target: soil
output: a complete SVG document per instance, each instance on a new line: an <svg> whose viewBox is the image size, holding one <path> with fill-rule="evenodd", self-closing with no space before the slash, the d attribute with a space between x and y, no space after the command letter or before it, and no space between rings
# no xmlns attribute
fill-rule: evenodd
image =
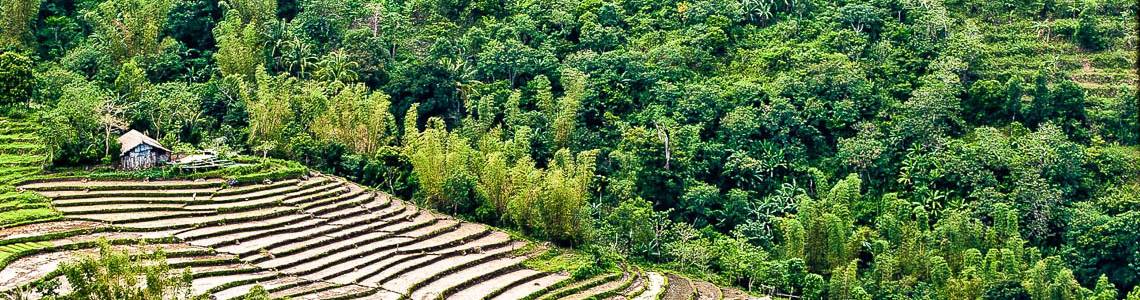
<svg viewBox="0 0 1140 300"><path fill-rule="evenodd" d="M525 283L519 281L535 275L540 272L528 269L520 269L489 280L485 280L479 283L457 292L449 297L451 299L476 299L507 287Z"/></svg>
<svg viewBox="0 0 1140 300"><path fill-rule="evenodd" d="M688 300L692 299L694 295L694 291L693 287L688 279L674 274L668 274L668 286L665 292L663 299L668 300Z"/></svg>
<svg viewBox="0 0 1140 300"><path fill-rule="evenodd" d="M549 275L527 282L518 285L493 298L492 300L509 300L520 299L539 291L559 283L566 280L570 280L569 276L558 274L549 274Z"/></svg>
<svg viewBox="0 0 1140 300"><path fill-rule="evenodd" d="M523 261L526 257L507 257L494 260L452 273L423 286L411 294L411 299L433 299L443 294L448 289L465 284L474 280L488 280L486 279L501 280L497 277L489 278L480 278L517 265Z"/></svg>
<svg viewBox="0 0 1140 300"><path fill-rule="evenodd" d="M723 294L723 300L746 300L754 298L742 291L737 289L731 288L722 288L721 290Z"/></svg>
<svg viewBox="0 0 1140 300"><path fill-rule="evenodd" d="M583 290L564 298L570 300L581 300L590 299L596 295L619 288L627 281L630 280L631 273L624 273L622 276L594 287Z"/></svg>
<svg viewBox="0 0 1140 300"><path fill-rule="evenodd" d="M720 288L713 284L708 282L702 281L691 281L696 289L697 294L697 300L719 300L721 297Z"/></svg>
<svg viewBox="0 0 1140 300"><path fill-rule="evenodd" d="M85 229L90 229L109 226L101 222L77 220L64 220L62 221L56 221L36 223L23 225L7 228L0 229L0 239L11 239L32 236L36 236Z"/></svg>

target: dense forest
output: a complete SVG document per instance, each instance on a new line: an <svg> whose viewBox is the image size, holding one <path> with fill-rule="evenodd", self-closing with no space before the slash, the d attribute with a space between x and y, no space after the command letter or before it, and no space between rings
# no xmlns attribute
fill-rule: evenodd
<svg viewBox="0 0 1140 300"><path fill-rule="evenodd" d="M54 169L112 163L118 134L131 129L146 132L174 149L205 149L288 159L394 193L440 211L505 228L605 258L657 266L753 290L765 288L816 299L1140 299L1140 120L1137 90L1137 3L1132 0L687 0L547 0L0 0L0 98L8 112L37 120Z"/></svg>

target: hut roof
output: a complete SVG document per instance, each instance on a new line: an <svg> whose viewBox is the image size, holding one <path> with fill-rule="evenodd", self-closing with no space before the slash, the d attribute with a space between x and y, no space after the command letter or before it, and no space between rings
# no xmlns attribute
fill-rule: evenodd
<svg viewBox="0 0 1140 300"><path fill-rule="evenodd" d="M118 140L121 145L120 155L125 154L141 144L146 144L156 148L161 149L167 152L171 151L162 146L159 142L135 130L131 130L119 137Z"/></svg>

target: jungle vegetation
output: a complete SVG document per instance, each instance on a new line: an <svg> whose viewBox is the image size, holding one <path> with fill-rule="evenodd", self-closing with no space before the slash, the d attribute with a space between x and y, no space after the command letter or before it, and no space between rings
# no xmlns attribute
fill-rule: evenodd
<svg viewBox="0 0 1140 300"><path fill-rule="evenodd" d="M1140 118L1137 107L1137 4L1131 0L408 0L0 0L0 103L37 123L48 169L112 163L117 133L129 128L144 131L175 149L204 148L291 160L399 195L440 211L513 230L602 257L660 266L748 289L766 287L814 299L1140 299Z"/></svg>

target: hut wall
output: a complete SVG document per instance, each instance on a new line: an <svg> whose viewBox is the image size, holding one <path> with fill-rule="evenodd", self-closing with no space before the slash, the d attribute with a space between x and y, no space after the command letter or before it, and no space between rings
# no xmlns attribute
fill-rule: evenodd
<svg viewBox="0 0 1140 300"><path fill-rule="evenodd" d="M141 144L128 152L121 157L121 168L128 170L137 170L154 167L169 161L169 153L146 144Z"/></svg>

